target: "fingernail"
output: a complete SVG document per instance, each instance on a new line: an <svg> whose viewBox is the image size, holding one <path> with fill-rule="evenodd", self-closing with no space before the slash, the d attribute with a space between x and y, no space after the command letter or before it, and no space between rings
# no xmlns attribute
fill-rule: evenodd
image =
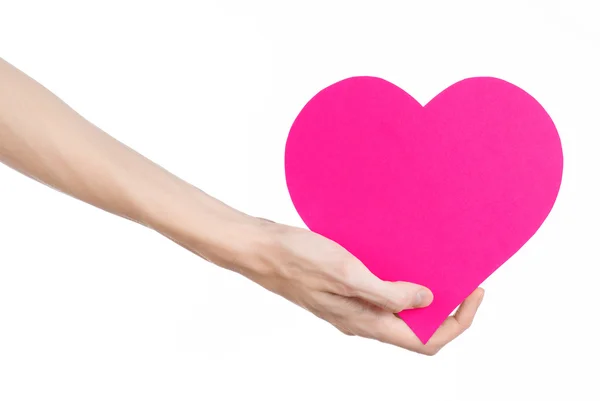
<svg viewBox="0 0 600 401"><path fill-rule="evenodd" d="M421 306L426 306L430 304L432 300L432 296L431 292L425 289L422 289L417 292L415 300L416 301L416 305Z"/></svg>

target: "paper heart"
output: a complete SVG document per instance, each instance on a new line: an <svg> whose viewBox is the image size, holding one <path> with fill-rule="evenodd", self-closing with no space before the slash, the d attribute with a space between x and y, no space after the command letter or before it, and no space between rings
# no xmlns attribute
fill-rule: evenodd
<svg viewBox="0 0 600 401"><path fill-rule="evenodd" d="M560 139L551 118L537 101L523 90L503 80L486 77L470 78L452 85L423 106L400 88L382 79L373 77L353 77L327 87L310 100L293 123L286 145L285 164L287 184L294 206L309 229L339 243L360 260L382 280L415 282L426 286L434 293L434 302L427 308L402 311L400 315L423 343L427 342L444 320L474 289L524 245L543 223L553 206L561 184L563 163Z"/></svg>

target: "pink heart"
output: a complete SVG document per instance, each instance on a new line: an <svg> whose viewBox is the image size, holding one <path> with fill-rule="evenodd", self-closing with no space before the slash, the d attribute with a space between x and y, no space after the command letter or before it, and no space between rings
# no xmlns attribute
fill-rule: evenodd
<svg viewBox="0 0 600 401"><path fill-rule="evenodd" d="M426 286L434 293L434 302L427 308L403 311L399 315L425 344L441 324L464 299L490 275L522 247L539 228L554 205L562 179L563 160L560 139L551 118L534 98L521 89L503 80L485 77L465 79L449 87L424 106L398 87L382 79L373 77L354 77L339 82L319 92L302 110L292 126L286 145L285 162L287 185L296 209L309 229L337 242L359 259L382 280L415 282Z"/></svg>

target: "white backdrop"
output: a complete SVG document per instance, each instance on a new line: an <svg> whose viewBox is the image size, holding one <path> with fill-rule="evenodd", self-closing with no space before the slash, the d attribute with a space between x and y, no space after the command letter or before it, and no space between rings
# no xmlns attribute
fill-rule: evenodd
<svg viewBox="0 0 600 401"><path fill-rule="evenodd" d="M372 341L347 337L303 310L235 274L218 269L150 231L57 193L0 165L0 400L307 400L481 400L600 399L598 376L600 353L599 293L600 199L600 6L597 1L323 1L66 1L0 0L0 56L41 82L95 124L188 181L243 211L288 224L302 225L286 191L283 163L286 132L303 105L321 88L352 75L376 75L398 84L424 104L451 83L470 76L493 75L521 86L539 100L553 118L561 134L565 157L564 181L556 206L544 226L517 255L483 284L487 294L472 329L434 357L425 357Z"/></svg>

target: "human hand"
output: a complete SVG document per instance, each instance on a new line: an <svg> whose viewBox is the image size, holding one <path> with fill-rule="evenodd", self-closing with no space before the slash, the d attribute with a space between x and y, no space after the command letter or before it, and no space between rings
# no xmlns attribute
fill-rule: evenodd
<svg viewBox="0 0 600 401"><path fill-rule="evenodd" d="M455 314L447 319L425 346L396 313L406 309L425 307L432 302L433 296L427 288L416 284L403 282L388 282L380 280L374 275L357 259L337 243L308 230L263 221L261 225L263 234L259 245L254 248L259 257L250 258L251 262L244 265L240 272L267 289L280 295L327 321L347 335L355 335L376 340L427 355L434 355L443 347L470 327L484 294L483 289L478 288L464 301Z"/></svg>

